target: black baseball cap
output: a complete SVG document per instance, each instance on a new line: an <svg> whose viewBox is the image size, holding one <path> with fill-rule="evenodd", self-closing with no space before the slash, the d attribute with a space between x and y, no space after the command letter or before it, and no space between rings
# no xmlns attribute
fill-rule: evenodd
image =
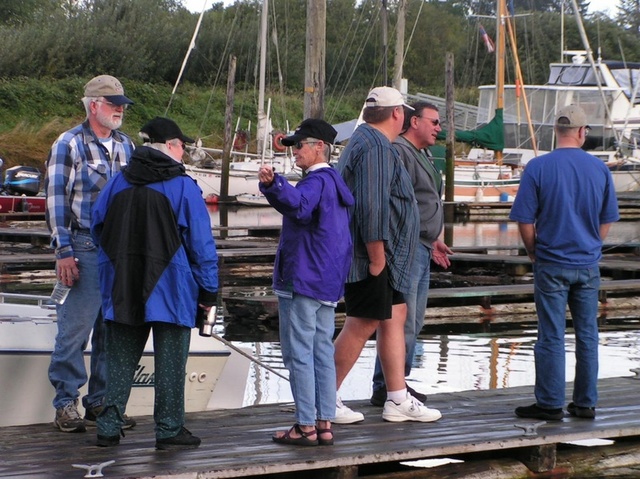
<svg viewBox="0 0 640 479"><path fill-rule="evenodd" d="M293 135L286 137L282 139L282 144L286 146L292 146L297 142L309 138L317 139L329 144L333 144L337 135L337 132L330 124L323 120L319 119L310 118L303 121L296 129Z"/></svg>
<svg viewBox="0 0 640 479"><path fill-rule="evenodd" d="M140 131L142 138L148 137L148 141L152 143L162 143L174 139L179 139L186 143L194 143L195 140L183 134L181 130L175 122L169 118L159 117L155 117L143 126Z"/></svg>

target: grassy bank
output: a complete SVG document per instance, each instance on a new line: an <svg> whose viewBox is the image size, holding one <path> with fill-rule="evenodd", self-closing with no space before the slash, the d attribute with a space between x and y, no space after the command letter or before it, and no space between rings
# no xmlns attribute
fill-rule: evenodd
<svg viewBox="0 0 640 479"><path fill-rule="evenodd" d="M84 120L84 110L80 100L87 78L69 78L61 80L22 79L0 80L0 156L5 162L4 169L17 165L29 165L42 169L51 145L60 133ZM209 90L188 84L180 85L171 103L169 111L165 113L171 97L172 86L167 84L151 84L123 79L126 93L136 104L127 110L122 129L135 140L140 127L147 121L157 115L170 117L178 123L187 135L202 138L203 145L210 147L221 147L223 143L226 93L223 89ZM292 128L303 119L303 95L266 94L266 98L272 97L271 108L272 123L276 129L284 130L288 124ZM240 129L247 129L251 121L251 134L255 136L257 92L237 90L235 94L233 128L240 117ZM352 101L342 101L337 107L328 100L326 108L328 120L334 122L346 121L357 116L363 94L355 94Z"/></svg>

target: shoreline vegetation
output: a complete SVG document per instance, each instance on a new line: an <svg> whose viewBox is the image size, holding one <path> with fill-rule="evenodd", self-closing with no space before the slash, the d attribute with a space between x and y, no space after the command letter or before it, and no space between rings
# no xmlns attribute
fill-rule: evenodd
<svg viewBox="0 0 640 479"><path fill-rule="evenodd" d="M69 78L60 80L20 78L9 80L0 80L0 157L4 162L3 171L12 166L21 165L33 166L43 171L45 161L52 143L63 132L84 120L84 110L80 100L84 85L89 78ZM165 113L171 94L172 86L167 84L153 84L119 77L124 86L127 96L136 103L126 111L122 128L136 143L140 143L138 135L139 127L155 116L167 116L179 123L190 136L201 138L205 147L222 148L224 141L224 117L226 92L221 88L213 90L191 84L180 85L173 99L170 112ZM255 139L256 111L253 91L241 91L234 94L234 124L240 118L240 129L246 129L250 120L253 131L249 132L250 139ZM287 95L282 101L273 102L272 115L280 117L287 115L287 121L281 125L273 124L276 130L284 131L287 123L293 128L302 120L303 100L301 95ZM339 114L334 122L345 121L357 117L363 94L359 94L350 101L343 101L339 106ZM330 101L327 108L334 108Z"/></svg>
<svg viewBox="0 0 640 479"><path fill-rule="evenodd" d="M8 167L22 164L42 168L50 145L58 134L84 119L80 98L84 83L98 74L110 74L121 80L129 97L137 103L126 114L123 130L137 140L137 129L155 115L170 116L192 136L202 137L204 146L222 147L227 70L231 54L237 58L237 78L232 129L240 117L240 129L247 129L249 120L255 132L258 97L257 63L262 1L236 0L231 4L215 1L205 13L191 51L191 38L200 15L188 11L180 0L89 0L75 3L62 0L27 0L8 2L0 21L0 156ZM446 54L454 54L455 100L476 105L479 85L495 83L495 55L484 46L496 37L495 0L472 2L407 0L402 76L408 80L410 93L421 92L444 97ZM378 0L327 0L326 41L325 119L333 124L356 118L367 90L390 82L393 72L399 2L390 2L386 12ZM303 119L307 2L272 1L269 8L269 40L266 52L266 98L272 99L270 117L277 132L294 127ZM549 63L558 59L564 35L564 49L583 49L581 38L570 7L559 0L537 2L515 2L516 38L526 84L544 84ZM640 60L640 11L627 0L618 0L615 19L600 12L588 13L588 0L577 0L593 50L612 60ZM188 50L190 54L176 95L167 113L172 88ZM512 61L507 57L507 84L515 83ZM390 35L383 43L384 31ZM563 8L568 18L563 21Z"/></svg>

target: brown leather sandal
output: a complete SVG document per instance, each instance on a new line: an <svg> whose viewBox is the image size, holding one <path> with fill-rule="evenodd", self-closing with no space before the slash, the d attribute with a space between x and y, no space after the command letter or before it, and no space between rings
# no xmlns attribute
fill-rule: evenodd
<svg viewBox="0 0 640 479"><path fill-rule="evenodd" d="M272 436L272 440L277 443L282 444L301 446L317 446L319 443L318 439L313 440L308 437L317 433L315 429L311 431L307 432L303 431L300 427L300 425L296 423L292 428L287 431L281 436ZM296 438L291 437L291 433L294 431L301 436Z"/></svg>
<svg viewBox="0 0 640 479"><path fill-rule="evenodd" d="M317 429L318 444L321 446L329 446L334 444L334 439L332 427L327 429ZM331 434L331 438L330 439L326 439L320 438L321 434Z"/></svg>

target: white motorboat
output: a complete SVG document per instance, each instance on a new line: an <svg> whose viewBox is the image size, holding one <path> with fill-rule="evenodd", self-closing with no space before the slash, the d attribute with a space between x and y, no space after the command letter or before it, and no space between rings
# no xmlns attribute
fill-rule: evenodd
<svg viewBox="0 0 640 479"><path fill-rule="evenodd" d="M525 165L535 154L523 103L524 93L531 108L530 114L532 126L537 140L537 155L552 151L555 145L554 124L557 111L566 105L577 104L584 109L589 120L590 132L583 148L606 163L610 167L617 193L640 190L640 149L637 144L640 137L640 63L597 60L592 64L587 62L587 51L566 51L566 55L573 55L570 62L551 64L548 82L543 85L504 85L504 130L505 138L504 163ZM495 106L495 86L481 86L477 124L485 124L491 120ZM469 159L490 159L492 152L475 148L469 154Z"/></svg>
<svg viewBox="0 0 640 479"><path fill-rule="evenodd" d="M4 426L45 423L53 421L54 411L52 404L54 390L48 379L48 368L57 330L55 309L47 296L0 293L0 387L3 392L0 396L0 427ZM185 404L187 412L224 408L242 407L248 372L249 361L213 338L199 336L197 329L193 329L189 356L187 362L185 384ZM133 387L127 408L127 415L138 416L153 414L154 391L154 371L152 339L150 338L135 374ZM88 350L85 354L85 361L88 370L90 356ZM81 395L86 394L86 385L81 391Z"/></svg>
<svg viewBox="0 0 640 479"><path fill-rule="evenodd" d="M247 153L232 153L234 160L229 163L228 188L228 196L233 198L252 197L263 197L259 190L258 170L264 164L272 166L275 172L285 175L288 181L294 184L303 177L301 170L295 166L294 161L287 157L281 156L272 156L263 160L254 155ZM221 161L199 161L197 165L185 165L186 173L195 180L202 191L203 198L217 198L221 196L222 175ZM218 150L200 147L196 152L207 155L218 152ZM265 204L266 200L260 203Z"/></svg>

